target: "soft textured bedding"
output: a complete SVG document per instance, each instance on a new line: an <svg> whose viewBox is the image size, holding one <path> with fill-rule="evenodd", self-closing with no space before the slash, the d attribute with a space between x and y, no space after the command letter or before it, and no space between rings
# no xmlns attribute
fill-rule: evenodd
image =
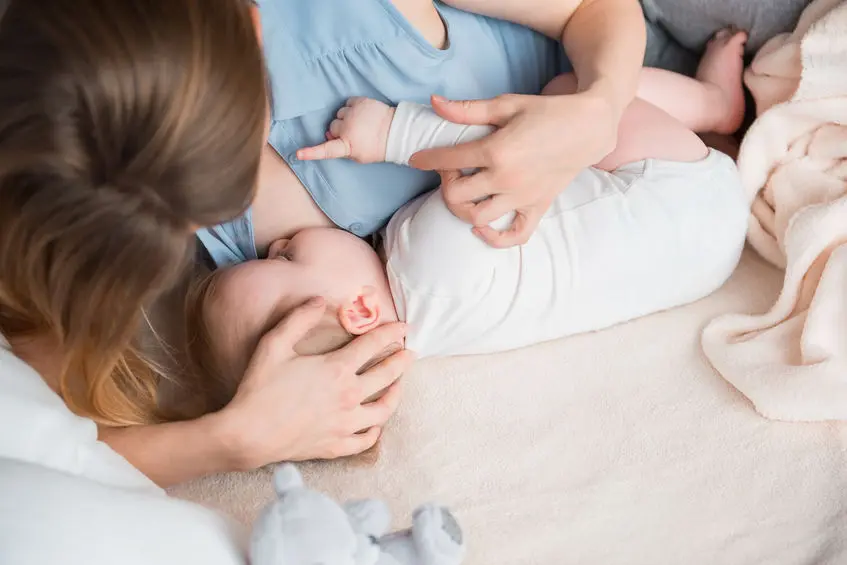
<svg viewBox="0 0 847 565"><path fill-rule="evenodd" d="M804 13L794 33L776 37L764 46L745 75L746 81L756 99L760 115L743 140L738 162L742 181L752 205L747 241L765 258L786 271L781 297L766 314L755 316L727 316L715 321L704 331L703 346L708 358L724 377L752 400L759 412L770 418L797 421L847 420L847 245L843 244L847 238L847 4L842 0L815 0Z"/></svg>
<svg viewBox="0 0 847 565"><path fill-rule="evenodd" d="M433 498L454 508L470 539L469 565L570 564L636 565L835 564L847 562L847 427L835 424L789 424L764 420L746 399L710 368L699 348L699 332L708 321L725 312L763 311L773 302L783 279L781 273L748 251L734 277L721 291L703 301L605 331L549 343L503 355L447 359L419 363L405 378L405 402L386 431L378 458L367 457L330 463L310 463L302 467L310 484L342 498L380 495L388 501L397 516L408 516L414 505ZM174 494L219 508L249 524L272 493L268 471L212 477L174 490Z"/></svg>

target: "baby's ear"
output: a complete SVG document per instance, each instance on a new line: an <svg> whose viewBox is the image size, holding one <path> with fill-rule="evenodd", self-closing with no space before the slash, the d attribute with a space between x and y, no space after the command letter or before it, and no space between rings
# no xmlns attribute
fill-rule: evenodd
<svg viewBox="0 0 847 565"><path fill-rule="evenodd" d="M367 286L362 289L360 293L350 301L340 306L338 315L340 323L345 331L353 335L362 335L375 328L379 325L381 319L380 312L380 308L376 291L373 287Z"/></svg>

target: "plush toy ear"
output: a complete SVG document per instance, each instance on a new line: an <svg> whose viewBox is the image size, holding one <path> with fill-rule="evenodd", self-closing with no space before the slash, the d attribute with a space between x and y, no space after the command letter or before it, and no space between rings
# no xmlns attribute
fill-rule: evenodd
<svg viewBox="0 0 847 565"><path fill-rule="evenodd" d="M372 287L368 286L363 288L360 294L347 303L339 306L339 320L344 330L353 335L362 335L378 326L380 322L380 308L378 301L376 290Z"/></svg>
<svg viewBox="0 0 847 565"><path fill-rule="evenodd" d="M282 496L287 492L298 488L302 488L304 484L301 474L293 464L288 463L279 465L274 472L274 488L278 495Z"/></svg>
<svg viewBox="0 0 847 565"><path fill-rule="evenodd" d="M353 501L345 504L344 508L355 530L362 534L379 538L386 534L390 529L391 516L388 507L382 500L369 500Z"/></svg>
<svg viewBox="0 0 847 565"><path fill-rule="evenodd" d="M249 552L249 565L275 565L285 562L288 543L287 537L278 531L278 520L274 520L272 515L261 516L254 526L250 541Z"/></svg>
<svg viewBox="0 0 847 565"><path fill-rule="evenodd" d="M453 564L457 565L463 562L466 550L463 533L457 521L450 511L445 508L429 504L419 508L413 513L413 524L411 534L418 553L418 562L425 564Z"/></svg>

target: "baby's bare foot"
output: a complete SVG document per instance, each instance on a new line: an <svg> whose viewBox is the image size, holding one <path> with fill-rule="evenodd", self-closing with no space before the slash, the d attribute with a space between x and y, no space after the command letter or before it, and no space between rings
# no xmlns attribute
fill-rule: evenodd
<svg viewBox="0 0 847 565"><path fill-rule="evenodd" d="M736 132L743 123L745 109L745 102L742 82L744 49L748 37L746 32L729 29L724 29L717 33L709 43L699 65L696 78L703 83L714 88L716 104L721 104L720 117L711 131L720 134L731 134Z"/></svg>

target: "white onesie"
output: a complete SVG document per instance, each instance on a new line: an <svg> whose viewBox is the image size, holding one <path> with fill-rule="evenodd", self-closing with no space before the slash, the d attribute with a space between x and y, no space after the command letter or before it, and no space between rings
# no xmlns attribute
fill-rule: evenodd
<svg viewBox="0 0 847 565"><path fill-rule="evenodd" d="M384 243L388 277L399 317L410 325L406 346L422 357L496 352L603 328L703 298L720 287L734 271L744 245L749 209L734 162L723 154L713 150L700 162L684 163L649 159L624 166L611 173L589 167L561 192L527 244L509 249L493 249L475 236L468 225L454 216L446 207L439 189L418 198L397 212L384 231ZM449 146L483 137L493 131L487 127L455 125L440 119L429 107L401 102L391 125L386 160L405 166L413 153L425 148ZM508 225L509 216L494 223L499 228Z"/></svg>

